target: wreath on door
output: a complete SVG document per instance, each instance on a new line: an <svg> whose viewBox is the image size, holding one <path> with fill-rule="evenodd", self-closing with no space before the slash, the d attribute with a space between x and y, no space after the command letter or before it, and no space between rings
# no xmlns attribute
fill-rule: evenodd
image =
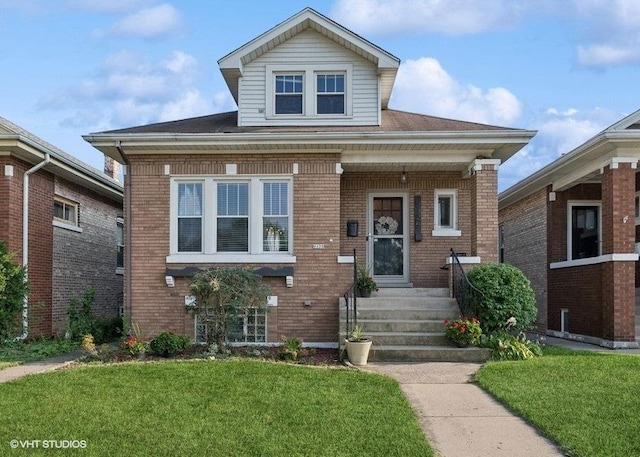
<svg viewBox="0 0 640 457"><path fill-rule="evenodd" d="M376 233L380 235L394 235L398 228L398 222L390 216L382 216L376 221L375 225Z"/></svg>

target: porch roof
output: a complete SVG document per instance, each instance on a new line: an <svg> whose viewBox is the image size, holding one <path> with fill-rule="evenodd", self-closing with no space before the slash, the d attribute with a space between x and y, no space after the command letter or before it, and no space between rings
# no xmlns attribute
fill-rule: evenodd
<svg viewBox="0 0 640 457"><path fill-rule="evenodd" d="M506 160L527 144L537 132L448 119L394 110L382 110L380 126L292 126L242 127L237 126L237 112L231 112L90 134L82 137L95 147L114 159L124 162L123 151L139 154L191 154L276 152L299 153L340 153L343 169L382 169L463 170L477 157Z"/></svg>
<svg viewBox="0 0 640 457"><path fill-rule="evenodd" d="M554 161L506 190L499 195L499 209L504 208L540 190L545 187L550 186L552 191L562 191L582 183L601 183L601 169L607 164L622 158L640 162L640 109L622 119L599 133L571 151L563 154Z"/></svg>

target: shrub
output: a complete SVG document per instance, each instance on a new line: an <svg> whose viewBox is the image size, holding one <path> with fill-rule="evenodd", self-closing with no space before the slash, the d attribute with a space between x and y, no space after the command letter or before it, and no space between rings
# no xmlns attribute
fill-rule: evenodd
<svg viewBox="0 0 640 457"><path fill-rule="evenodd" d="M525 360L540 356L542 355L542 350L538 343L528 340L523 333L515 336L505 331L496 331L489 335L482 335L480 339L481 346L489 348L494 359L499 360Z"/></svg>
<svg viewBox="0 0 640 457"><path fill-rule="evenodd" d="M13 253L8 252L5 242L0 242L0 342L12 336L17 326L18 322L17 318L23 308L25 296L29 293L29 287L26 281L26 270L20 265L13 263Z"/></svg>
<svg viewBox="0 0 640 457"><path fill-rule="evenodd" d="M515 317L517 323L513 330L518 332L532 327L537 315L537 311L534 293L529 281L519 269L509 264L485 264L474 267L467 275L472 284L483 292L484 298L480 306L476 308L476 313L481 322L483 333L491 333L502 329L504 324L510 317Z"/></svg>
<svg viewBox="0 0 640 457"><path fill-rule="evenodd" d="M122 317L103 318L94 314L92 310L95 299L95 288L89 287L81 299L71 298L68 312L69 318L69 336L73 341L80 342L86 334L92 334L96 344L102 344L110 341L122 335L123 327Z"/></svg>
<svg viewBox="0 0 640 457"><path fill-rule="evenodd" d="M165 357L184 351L191 343L188 337L170 332L163 332L157 336L151 341L150 346L151 351L157 355Z"/></svg>

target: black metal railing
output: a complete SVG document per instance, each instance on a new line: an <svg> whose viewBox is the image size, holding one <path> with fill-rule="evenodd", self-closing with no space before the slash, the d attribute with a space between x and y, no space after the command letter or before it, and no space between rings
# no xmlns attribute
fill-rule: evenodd
<svg viewBox="0 0 640 457"><path fill-rule="evenodd" d="M357 324L357 283L358 275L356 249L353 250L353 281L351 287L343 294L346 309L345 316L345 338L349 335Z"/></svg>
<svg viewBox="0 0 640 457"><path fill-rule="evenodd" d="M473 317L477 316L477 311L484 298L484 294L470 282L461 264L458 256L455 251L451 248L451 281L452 293L459 306L462 316L469 317Z"/></svg>

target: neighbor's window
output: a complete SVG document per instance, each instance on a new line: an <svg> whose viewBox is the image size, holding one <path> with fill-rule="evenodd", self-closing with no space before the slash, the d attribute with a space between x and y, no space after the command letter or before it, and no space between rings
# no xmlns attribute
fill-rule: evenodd
<svg viewBox="0 0 640 457"><path fill-rule="evenodd" d="M636 192L635 197L635 225L640 225L640 192Z"/></svg>
<svg viewBox="0 0 640 457"><path fill-rule="evenodd" d="M460 234L457 225L457 191L454 189L450 190L435 190L434 209L434 230L433 235L438 236L459 236Z"/></svg>
<svg viewBox="0 0 640 457"><path fill-rule="evenodd" d="M202 196L203 185L199 182L186 182L178 184L178 203L177 226L177 243L179 252L202 252Z"/></svg>
<svg viewBox="0 0 640 457"><path fill-rule="evenodd" d="M275 76L275 114L303 114L303 74L279 74Z"/></svg>
<svg viewBox="0 0 640 457"><path fill-rule="evenodd" d="M571 203L570 201L568 214L569 218L568 225L569 229L568 244L568 248L569 260L573 260L594 257L600 256L600 242L601 238L600 225L600 208L601 206L599 202L587 202Z"/></svg>
<svg viewBox="0 0 640 457"><path fill-rule="evenodd" d="M316 91L317 95L316 106L316 110L317 114L345 114L345 78L344 74L318 74L316 77Z"/></svg>
<svg viewBox="0 0 640 457"><path fill-rule="evenodd" d="M54 207L53 211L54 219L66 224L77 226L79 225L78 214L78 203L73 202L69 200L58 197L54 197Z"/></svg>
<svg viewBox="0 0 640 457"><path fill-rule="evenodd" d="M121 218L117 218L116 223L116 247L117 251L116 258L116 265L117 271L125 269L124 268L124 220Z"/></svg>

